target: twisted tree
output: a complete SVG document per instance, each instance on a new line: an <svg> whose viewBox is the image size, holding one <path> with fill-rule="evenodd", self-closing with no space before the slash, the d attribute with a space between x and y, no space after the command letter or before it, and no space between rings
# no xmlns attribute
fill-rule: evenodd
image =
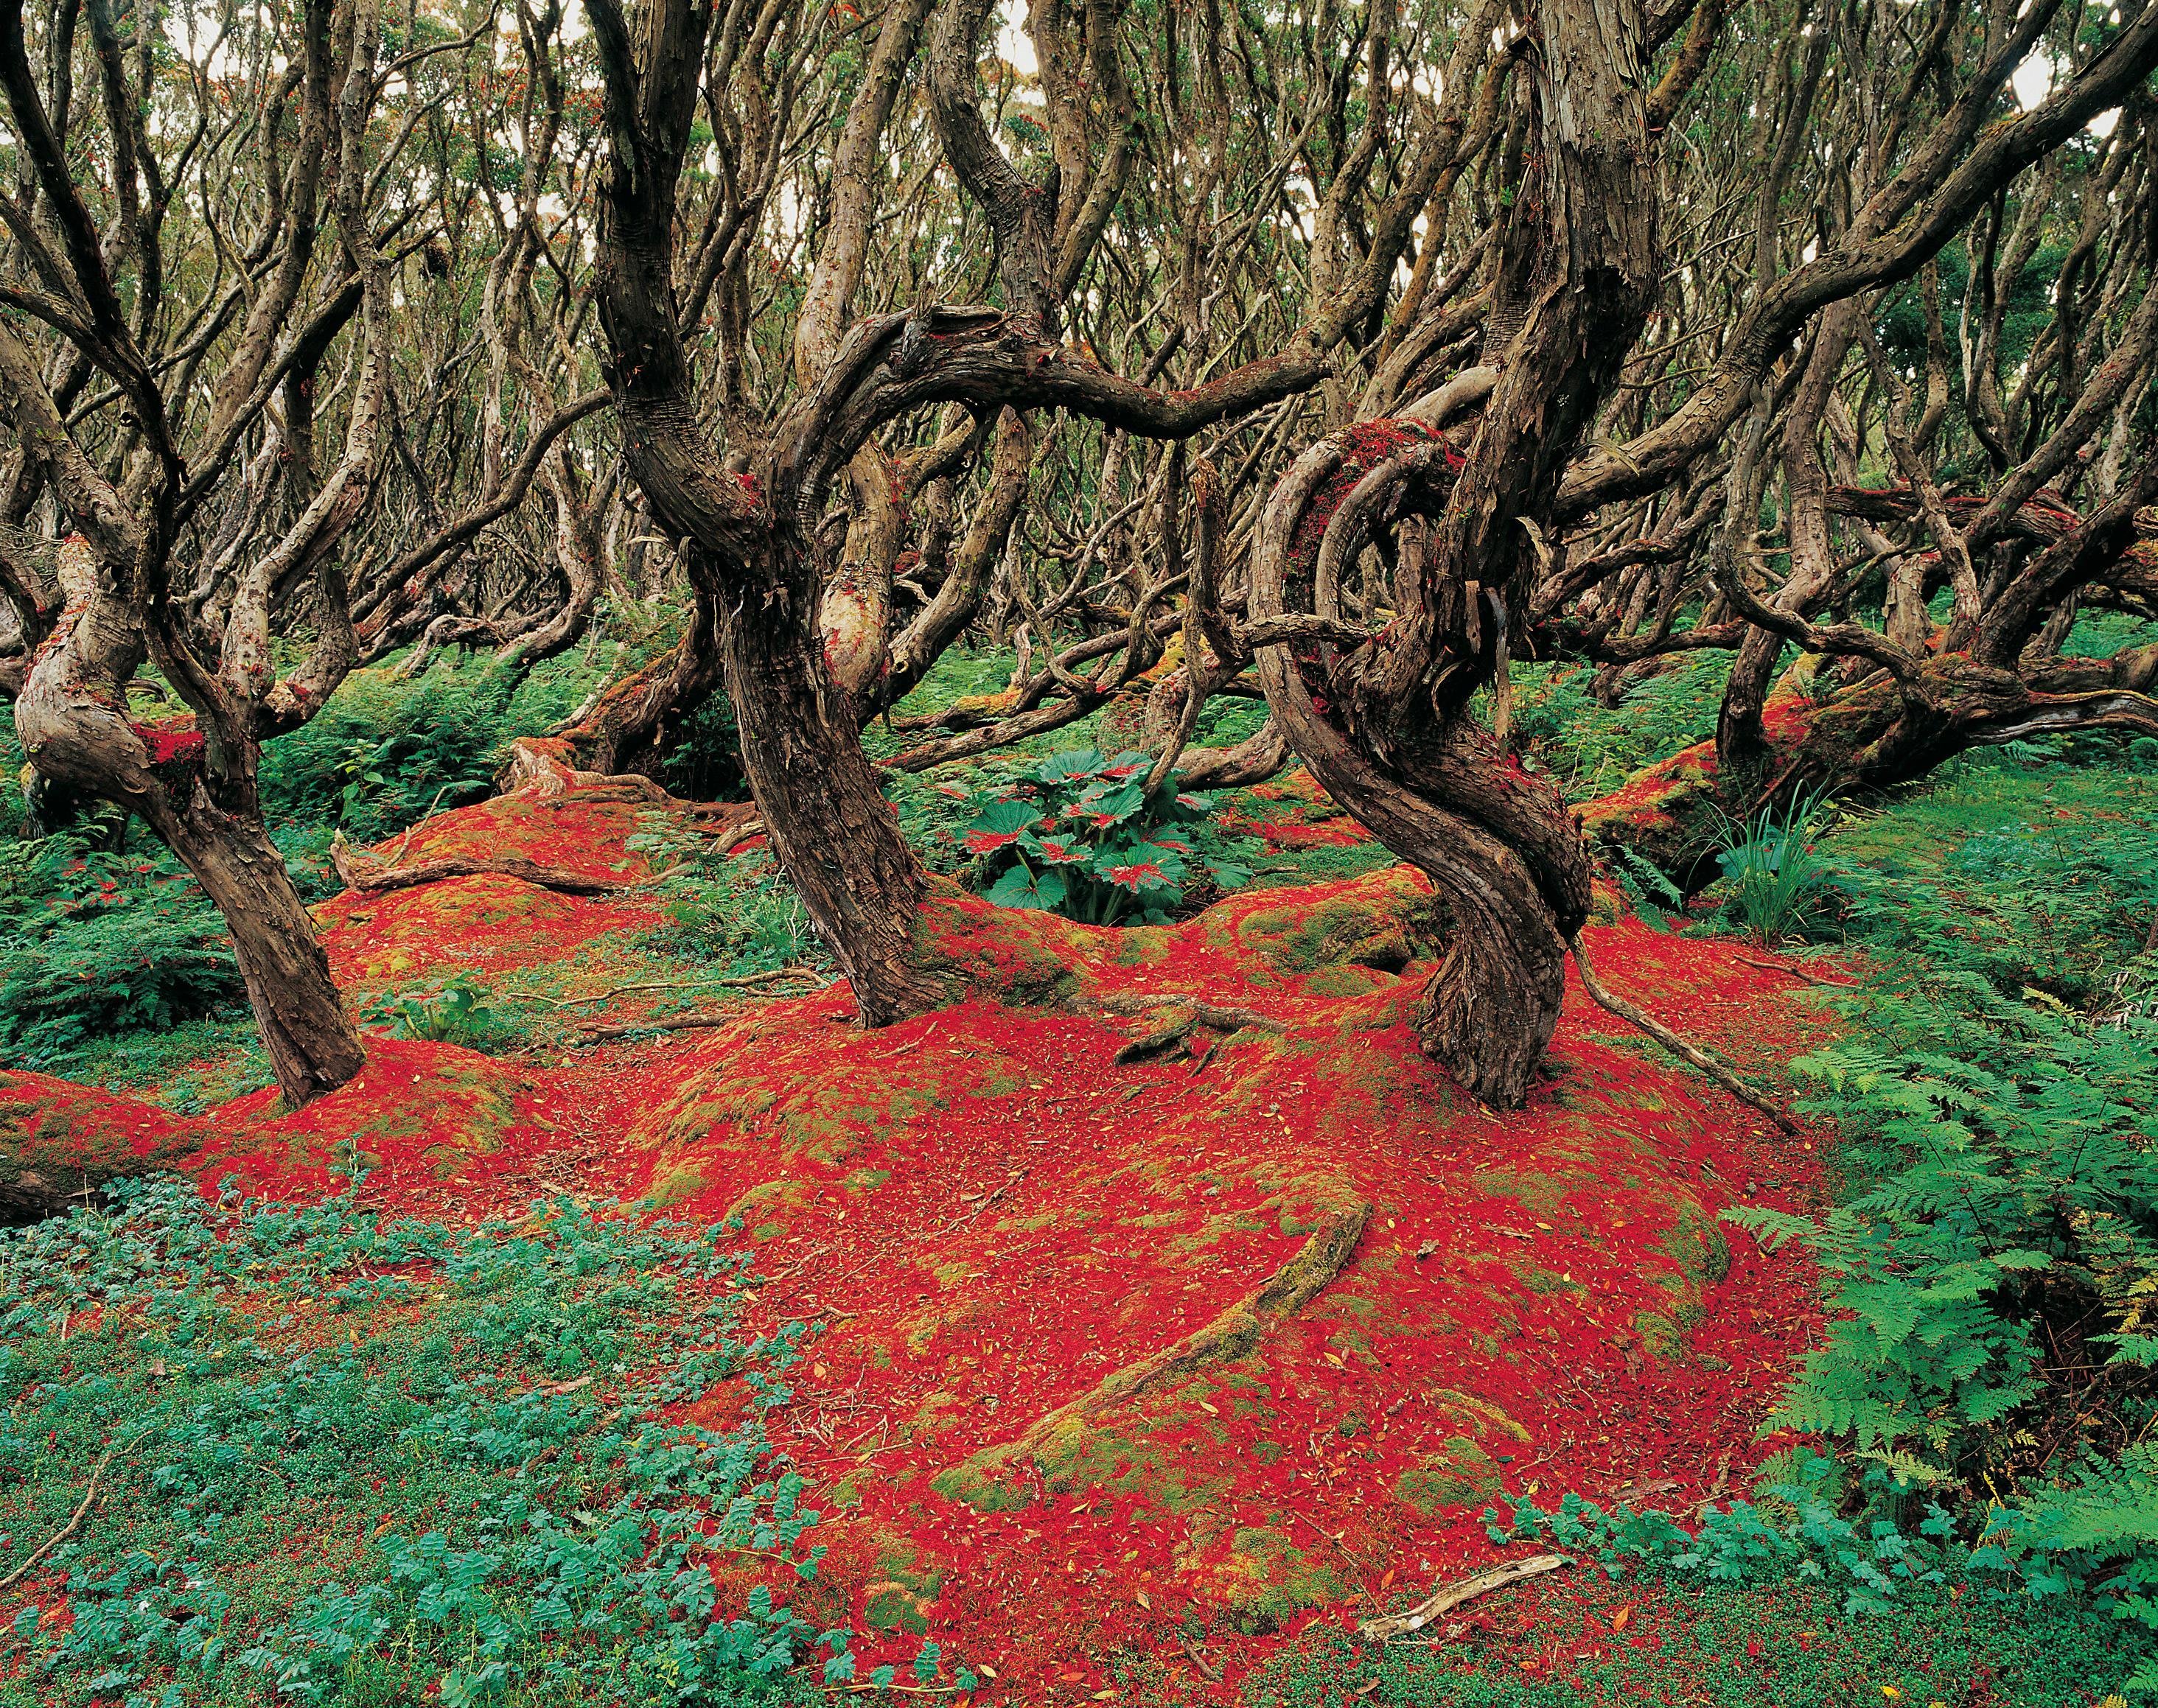
<svg viewBox="0 0 2158 1708"><path fill-rule="evenodd" d="M168 38L160 18L96 4L51 9L34 53L20 0L0 7L0 75L13 127L17 184L0 201L9 242L0 345L0 412L13 439L4 472L4 581L23 645L10 678L18 733L42 784L138 813L174 851L225 915L276 1078L294 1105L346 1081L364 1060L307 911L264 823L258 781L262 745L313 717L360 656L351 591L376 565L366 537L400 423L393 400L400 271L426 267L442 240L414 184L393 172L428 113L439 65L492 37L492 13L468 32L400 30L403 50L385 60L377 0L318 0L289 18L235 10L213 39ZM522 497L498 479L467 512L430 518L413 552L436 558ZM604 394L564 402L532 425L524 462L561 457L560 436L604 402ZM188 715L145 722L129 698L144 688L177 695ZM87 58L101 101L93 124L74 107L77 55ZM452 178L447 149L436 155L435 187Z"/></svg>

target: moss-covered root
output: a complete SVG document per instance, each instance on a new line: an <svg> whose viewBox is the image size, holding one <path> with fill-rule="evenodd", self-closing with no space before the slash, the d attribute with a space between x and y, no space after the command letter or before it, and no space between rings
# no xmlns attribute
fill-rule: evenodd
<svg viewBox="0 0 2158 1708"><path fill-rule="evenodd" d="M1059 1438L1091 1427L1113 1407L1186 1380L1201 1369L1246 1356L1257 1347L1267 1328L1299 1311L1343 1272L1352 1259L1373 1210L1368 1201L1356 1200L1327 1213L1298 1251L1266 1282L1210 1323L1186 1337L1113 1373L1092 1389L1038 1418L1016 1441L985 1449L945 1476L969 1484L1030 1459L1051 1457Z"/></svg>

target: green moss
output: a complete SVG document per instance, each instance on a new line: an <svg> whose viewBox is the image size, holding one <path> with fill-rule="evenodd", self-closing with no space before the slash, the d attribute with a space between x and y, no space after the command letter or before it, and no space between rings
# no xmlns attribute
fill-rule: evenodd
<svg viewBox="0 0 2158 1708"><path fill-rule="evenodd" d="M1354 966L1396 971L1437 948L1440 937L1431 899L1409 868L1398 867L1314 901L1308 898L1254 911L1244 917L1236 931L1240 947L1281 973L1309 974L1324 968Z"/></svg>
<svg viewBox="0 0 2158 1708"><path fill-rule="evenodd" d="M1236 1576L1227 1595L1231 1622L1238 1630L1255 1635L1276 1630L1300 1612L1340 1600L1347 1592L1335 1570L1316 1562L1283 1531L1268 1527L1248 1526L1236 1530L1230 1545L1230 1561Z"/></svg>
<svg viewBox="0 0 2158 1708"><path fill-rule="evenodd" d="M1503 1489L1498 1466L1478 1443L1464 1434L1449 1438L1443 1451L1426 1456L1400 1476L1394 1486L1395 1497L1427 1518L1450 1509L1495 1498Z"/></svg>
<svg viewBox="0 0 2158 1708"><path fill-rule="evenodd" d="M1690 1279L1705 1287L1720 1282L1729 1272L1732 1260L1727 1242L1717 1226L1695 1205L1681 1200L1674 1222L1657 1241L1658 1248L1667 1253Z"/></svg>

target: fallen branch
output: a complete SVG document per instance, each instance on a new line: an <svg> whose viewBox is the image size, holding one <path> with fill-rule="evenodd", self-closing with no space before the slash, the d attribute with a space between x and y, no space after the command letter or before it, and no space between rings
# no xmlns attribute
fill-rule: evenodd
<svg viewBox="0 0 2158 1708"><path fill-rule="evenodd" d="M823 975L806 966L791 966L735 978L710 977L689 981L657 981L621 985L596 994L556 998L534 992L504 990L501 996L545 1002L556 1009L612 1000L624 994L657 991L701 990L715 986L729 988L752 989L781 979L796 978L819 980Z"/></svg>
<svg viewBox="0 0 2158 1708"><path fill-rule="evenodd" d="M1416 1632L1452 1609L1502 1588L1561 1569L1573 1563L1570 1556L1546 1553L1507 1563L1487 1570L1442 1588L1407 1612L1360 1622L1358 1633L1370 1639L1382 1640Z"/></svg>
<svg viewBox="0 0 2158 1708"><path fill-rule="evenodd" d="M1113 993L1096 998L1096 1005L1106 1012L1122 1014L1142 1014L1158 1008L1179 1007L1190 1011L1193 1023L1226 1030L1257 1029L1278 1034L1288 1029L1282 1022L1247 1009L1216 1004L1188 995L1175 993Z"/></svg>
<svg viewBox="0 0 2158 1708"><path fill-rule="evenodd" d="M116 1440L107 1448L93 1469L85 1494L68 1521L3 1579L0 1577L0 1592L5 1592L28 1574L44 1557L74 1534L85 1517L97 1495L102 1474L122 1443Z"/></svg>
<svg viewBox="0 0 2158 1708"><path fill-rule="evenodd" d="M1742 956L1735 957L1742 964L1785 974L1811 984L1829 988L1850 989L1861 988L1854 983L1823 978L1799 968L1778 962Z"/></svg>
<svg viewBox="0 0 2158 1708"><path fill-rule="evenodd" d="M390 891L455 878L480 875L507 875L551 890L579 895L597 895L648 886L687 869L679 865L664 872L637 877L596 876L544 864L516 854L487 857L448 856L402 867L375 866L356 857L340 832L333 837L331 851L333 866L348 889L365 893Z"/></svg>
<svg viewBox="0 0 2158 1708"><path fill-rule="evenodd" d="M1607 1010L1629 1021L1679 1057L1701 1071L1735 1098L1763 1114L1784 1133L1796 1132L1796 1123L1779 1106L1748 1086L1727 1067L1633 1003L1613 993L1599 981L1587 957L1580 934L1577 932L1569 942L1584 986L1591 998Z"/></svg>
<svg viewBox="0 0 2158 1708"><path fill-rule="evenodd" d="M586 1040L619 1037L641 1033L713 1028L731 1024L741 1017L736 1011L652 1018L623 1024L581 1024L576 1029ZM809 994L829 988L830 980L820 983L807 989L779 991L761 988L761 983L775 975L764 973L737 980L717 980L710 982L744 989L747 993L763 996L792 996Z"/></svg>

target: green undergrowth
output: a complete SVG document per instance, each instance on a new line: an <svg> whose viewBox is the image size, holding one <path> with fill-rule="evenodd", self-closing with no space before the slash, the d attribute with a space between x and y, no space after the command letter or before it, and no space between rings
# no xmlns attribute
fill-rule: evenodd
<svg viewBox="0 0 2158 1708"><path fill-rule="evenodd" d="M399 676L397 658L350 676L313 719L265 747L261 785L266 815L274 823L335 827L362 845L395 833L433 811L486 797L513 738L541 732L568 715L602 681L597 658L576 649L526 672L503 672L484 659L441 659L416 680Z"/></svg>
<svg viewBox="0 0 2158 1708"><path fill-rule="evenodd" d="M1505 1603L1451 1644L1361 1645L1335 1627L1321 1628L1270 1662L1242 1687L1249 1708L1350 1708L1360 1703L1404 1705L1404 1708L1551 1708L1551 1705L1684 1704L1705 1708L2086 1708L2107 1695L2102 1680L2119 1671L2113 1633L2068 1609L2032 1603L2007 1609L1945 1594L1865 1618L1846 1614L1832 1592L1799 1582L1762 1586L1618 1584L1540 1598L1530 1629L1507 1629Z"/></svg>
<svg viewBox="0 0 2158 1708"><path fill-rule="evenodd" d="M552 1204L516 1223L457 1226L376 1216L343 1197L302 1208L204 1200L178 1181L123 1184L116 1204L0 1237L0 1579L59 1538L0 1598L0 1704L199 1705L797 1701L814 1695L801 1669L823 1656L827 1680L851 1676L847 1632L822 1629L798 1611L821 1557L801 1480L765 1440L761 1408L782 1400L801 1327L753 1338L738 1322L746 1260L707 1230ZM725 1429L665 1421L667 1410L725 1383L743 1396L741 1422Z"/></svg>
<svg viewBox="0 0 2158 1708"><path fill-rule="evenodd" d="M1563 1552L1597 1566L1608 1576L1741 1587L1810 1586L1831 1597L1846 1618L1891 1617L1942 1600L1970 1602L1991 1618L2015 1620L2034 1607L2057 1607L2105 1637L2111 1659L2087 1683L2141 1689L2158 1664L2158 1631L2147 1618L2147 1581L2116 1550L2099 1543L2094 1530L2037 1519L2035 1500L1995 1509L1974 1527L1935 1500L1917 1497L1892 1466L1872 1463L1861 1478L1824 1455L1802 1450L1774 1456L1757 1479L1753 1499L1706 1509L1691 1522L1623 1505L1609 1511L1570 1494L1551 1509L1520 1502L1508 1520L1495 1510L1484 1514L1493 1541Z"/></svg>
<svg viewBox="0 0 2158 1708"><path fill-rule="evenodd" d="M1526 768L1547 775L1572 802L1591 799L1619 787L1635 771L1714 735L1719 704L1732 659L1728 653L1706 651L1680 654L1649 666L1629 681L1616 705L1606 705L1595 694L1596 672L1573 663L1516 665L1513 675L1513 736Z"/></svg>
<svg viewBox="0 0 2158 1708"><path fill-rule="evenodd" d="M1828 1322L1763 1427L1798 1431L1820 1449L1807 1490L1772 1487L1761 1504L1686 1520L1567 1504L1515 1514L1508 1539L1566 1549L1676 1581L1818 1585L1852 1618L1903 1618L1953 1589L2015 1621L2039 1602L2118 1657L2085 1683L2104 1690L2158 1691L2158 744L2078 740L1968 756L1897 798L1835 816L1801 812L1728 839L1724 880L1703 898L1720 925L1857 953L1854 988L1820 995L1837 1013L1833 1040L1791 1063L1799 1109L1836 1125L1832 1206L1809 1215L1754 1205L1726 1215L1768 1244L1807 1246L1821 1275ZM1802 908L1775 901L1783 875L1764 859L1749 896L1734 869L1764 849L1810 875Z"/></svg>

